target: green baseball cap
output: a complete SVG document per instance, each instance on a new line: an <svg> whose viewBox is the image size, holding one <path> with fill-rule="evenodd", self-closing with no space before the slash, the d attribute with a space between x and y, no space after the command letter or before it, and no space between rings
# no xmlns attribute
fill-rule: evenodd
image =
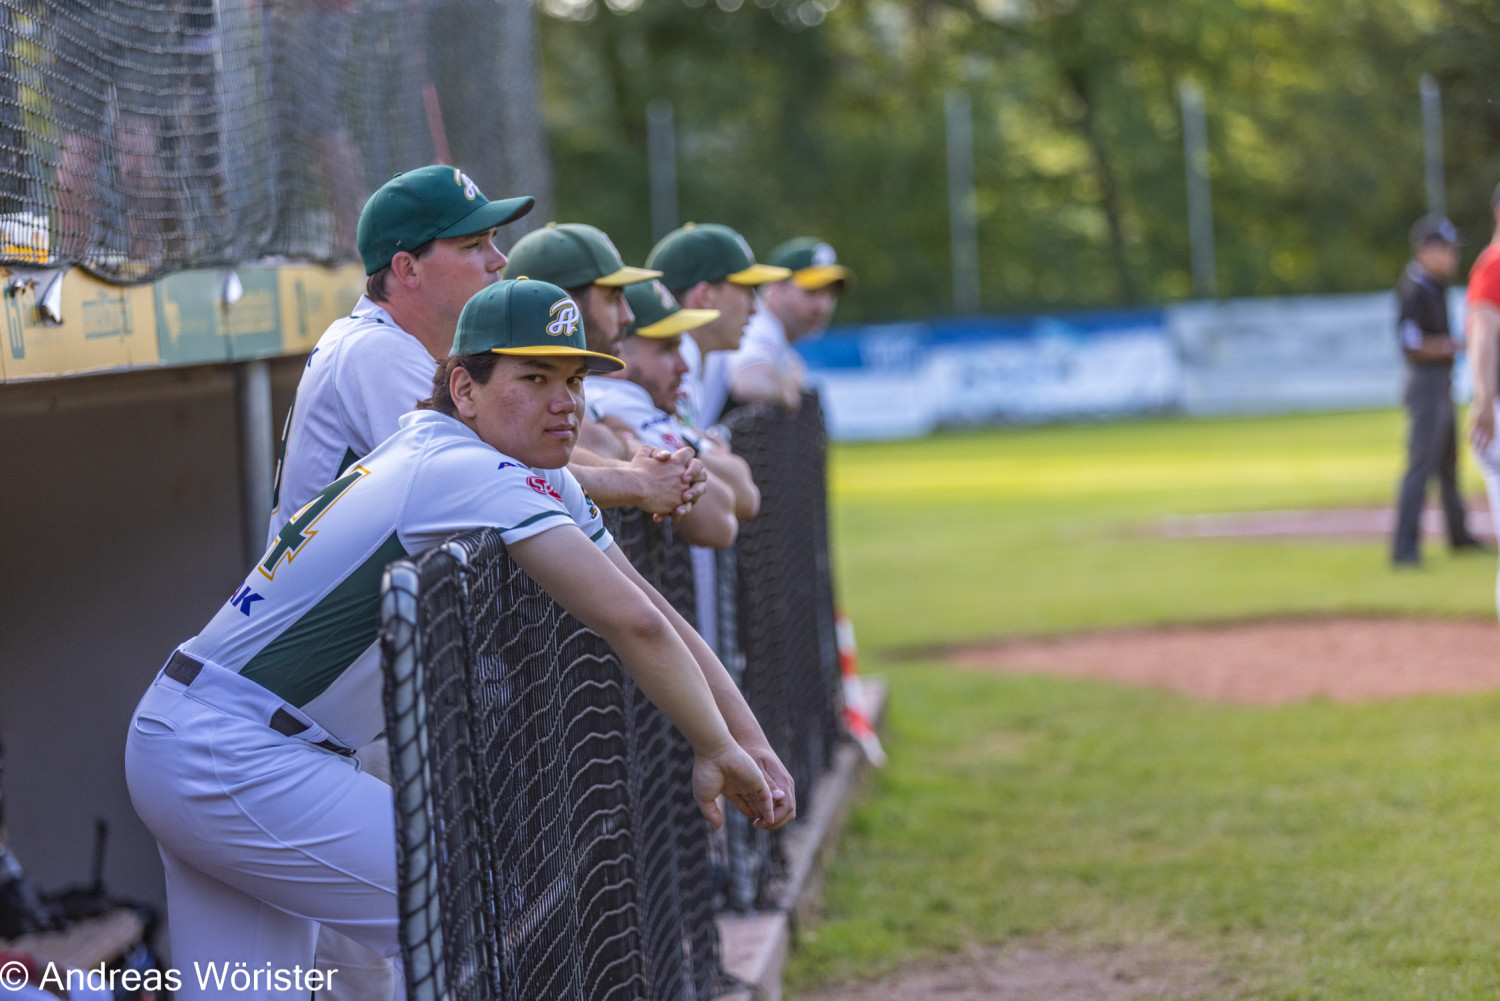
<svg viewBox="0 0 1500 1001"><path fill-rule="evenodd" d="M662 238L651 252L645 264L662 272L663 283L670 289L682 290L702 282L728 281L741 286L755 286L788 278L791 273L786 268L757 264L749 245L742 235L729 227L717 224L688 224Z"/></svg>
<svg viewBox="0 0 1500 1001"><path fill-rule="evenodd" d="M812 237L797 237L778 246L768 255L768 262L788 269L792 272L790 281L800 288L810 291L816 291L836 284L853 282L854 275L849 269L839 264L834 249L827 243Z"/></svg>
<svg viewBox="0 0 1500 1001"><path fill-rule="evenodd" d="M564 288L577 288L592 284L615 287L626 286L660 277L660 272L626 266L617 250L607 235L594 226L574 223L548 223L545 227L533 231L517 241L508 254L509 261L501 275L510 278L525 276L553 283Z"/></svg>
<svg viewBox="0 0 1500 1001"><path fill-rule="evenodd" d="M575 356L585 359L591 373L620 371L625 364L617 357L587 350L583 322L577 305L564 290L548 282L523 278L515 280L501 280L476 293L465 305L459 316L452 350L452 354L479 354L487 352L515 356Z"/></svg>
<svg viewBox="0 0 1500 1001"><path fill-rule="evenodd" d="M646 283L635 284L626 288L624 294L635 320L625 331L627 335L635 335L651 338L667 338L699 328L718 318L722 313L716 309L686 309L681 307L666 286L659 279Z"/></svg>
<svg viewBox="0 0 1500 1001"><path fill-rule="evenodd" d="M397 174L380 187L365 203L356 229L357 246L368 275L388 266L398 251L410 251L434 239L465 236L483 232L523 217L534 206L534 197L525 196L489 201L474 182L460 169L442 165L432 165Z"/></svg>

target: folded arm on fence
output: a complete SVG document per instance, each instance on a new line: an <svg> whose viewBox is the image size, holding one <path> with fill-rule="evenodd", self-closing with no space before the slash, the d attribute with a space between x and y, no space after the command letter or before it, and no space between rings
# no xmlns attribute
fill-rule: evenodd
<svg viewBox="0 0 1500 1001"><path fill-rule="evenodd" d="M765 829L777 829L789 823L796 815L795 784L790 774L772 748L769 740L723 663L701 636L650 583L646 581L616 545L605 555L645 594L669 622L688 648L707 682L716 705L735 740L756 762L769 786L774 810L771 818L759 817L755 825Z"/></svg>
<svg viewBox="0 0 1500 1001"><path fill-rule="evenodd" d="M716 799L723 794L744 814L768 825L774 822L771 793L757 763L735 742L700 668L677 632L644 590L574 526L561 526L508 546L514 561L563 607L609 643L639 686L685 736L694 749L693 793L703 814L717 827L724 823Z"/></svg>

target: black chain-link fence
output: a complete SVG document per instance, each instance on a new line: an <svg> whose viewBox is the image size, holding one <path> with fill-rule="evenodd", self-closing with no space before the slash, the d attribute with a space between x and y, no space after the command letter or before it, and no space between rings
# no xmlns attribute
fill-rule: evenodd
<svg viewBox="0 0 1500 1001"><path fill-rule="evenodd" d="M773 903L781 837L737 822L715 837L690 797L691 749L634 685L607 644L561 609L511 561L497 533L486 528L388 569L383 608L389 733L399 829L403 950L412 1000L705 1001L733 984L722 968L714 910ZM799 807L805 810L841 730L827 555L822 418L814 395L797 416L760 408L735 414L735 446L751 460L764 496L761 516L743 526L737 574L720 573L720 623L738 621L746 696L798 783ZM693 621L694 590L689 551L675 530L632 509L606 513L620 549L689 621Z"/></svg>
<svg viewBox="0 0 1500 1001"><path fill-rule="evenodd" d="M513 165L524 151L546 166L540 123L511 122L497 135L495 104L535 109L534 91L509 89L503 102L496 97L511 38L530 30L534 13L517 0L49 0L0 0L0 263L39 266L79 264L105 279L133 283L186 267L232 265L274 254L325 262L352 259L357 216L368 194L394 172L432 163L446 146L491 197L525 192L546 199L546 190L506 191L506 185L545 186L545 179ZM428 37L465 39L462 75L428 54Z"/></svg>

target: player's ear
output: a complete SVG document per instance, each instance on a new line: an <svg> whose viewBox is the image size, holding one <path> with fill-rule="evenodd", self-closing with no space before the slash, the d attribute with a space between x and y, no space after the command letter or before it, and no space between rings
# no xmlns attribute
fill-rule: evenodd
<svg viewBox="0 0 1500 1001"><path fill-rule="evenodd" d="M474 397L476 384L469 372L460 365L456 365L449 376L449 392L454 404L456 415L462 419L474 420L477 415L477 406Z"/></svg>
<svg viewBox="0 0 1500 1001"><path fill-rule="evenodd" d="M408 252L400 251L393 257L389 266L391 270L392 277L402 285L411 286L416 284L420 265L418 259Z"/></svg>

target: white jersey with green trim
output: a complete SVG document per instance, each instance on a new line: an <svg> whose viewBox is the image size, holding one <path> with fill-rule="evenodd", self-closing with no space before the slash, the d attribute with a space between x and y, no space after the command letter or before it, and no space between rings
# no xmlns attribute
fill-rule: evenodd
<svg viewBox="0 0 1500 1001"><path fill-rule="evenodd" d="M363 296L350 315L331 324L307 360L282 435L267 542L268 546L291 517L317 493L396 431L401 416L430 396L437 362L415 337L401 328L384 308Z"/></svg>
<svg viewBox="0 0 1500 1001"><path fill-rule="evenodd" d="M603 376L587 379L585 390L589 408L604 416L614 416L630 427L643 444L676 452L691 442L695 448L701 448L703 443L685 427L678 418L657 408L645 388L626 379Z"/></svg>
<svg viewBox="0 0 1500 1001"><path fill-rule="evenodd" d="M566 469L533 469L495 450L459 421L431 410L405 414L396 433L312 498L281 530L265 555L202 632L182 646L184 653L250 678L298 708L348 747L362 747L385 729L378 641L380 586L384 569L391 561L428 549L455 533L485 526L496 527L507 545L567 524L580 528L602 551L614 543L593 501Z"/></svg>
<svg viewBox="0 0 1500 1001"><path fill-rule="evenodd" d="M643 444L675 451L689 444L701 453L713 448L712 441L687 428L679 418L656 407L645 387L625 379L597 376L586 381L586 393L589 407L598 407L600 414L617 417L631 427ZM716 556L711 548L690 546L695 584L695 605L697 629L713 648L718 649L716 579Z"/></svg>

